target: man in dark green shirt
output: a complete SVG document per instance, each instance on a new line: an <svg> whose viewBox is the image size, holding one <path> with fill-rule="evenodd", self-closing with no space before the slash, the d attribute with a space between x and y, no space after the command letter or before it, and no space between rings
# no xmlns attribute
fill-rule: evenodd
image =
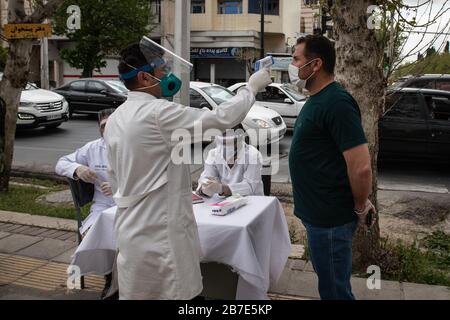
<svg viewBox="0 0 450 320"><path fill-rule="evenodd" d="M368 198L371 191L372 177L370 155L361 122L361 117L358 105L351 95L340 86L334 79L335 53L333 45L328 39L322 36L308 36L298 39L290 71L291 80L300 88L305 87L311 95L301 111L296 122L289 157L289 165L293 189L295 215L301 219L306 228L311 259L319 279L319 291L322 299L354 299L350 284L352 256L351 252L353 235L357 225L358 217L364 217L373 207Z"/></svg>

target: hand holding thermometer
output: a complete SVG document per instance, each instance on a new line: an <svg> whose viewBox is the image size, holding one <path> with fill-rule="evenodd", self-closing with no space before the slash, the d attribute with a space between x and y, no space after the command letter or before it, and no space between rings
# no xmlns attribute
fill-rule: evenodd
<svg viewBox="0 0 450 320"><path fill-rule="evenodd" d="M256 60L255 67L255 72L256 72L263 68L268 68L274 64L274 60L272 56L268 56L264 58L257 61Z"/></svg>

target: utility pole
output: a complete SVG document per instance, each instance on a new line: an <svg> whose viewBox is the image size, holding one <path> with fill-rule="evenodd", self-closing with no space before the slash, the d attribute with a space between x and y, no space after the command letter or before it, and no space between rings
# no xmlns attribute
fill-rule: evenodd
<svg viewBox="0 0 450 320"><path fill-rule="evenodd" d="M40 67L41 88L44 89L48 90L49 88L49 71L48 50L48 39L49 38L45 37L41 39L40 44L40 53L41 69ZM47 2L48 1L44 0L43 2L44 6Z"/></svg>
<svg viewBox="0 0 450 320"><path fill-rule="evenodd" d="M260 48L261 46L260 55L260 59L263 59L265 56L265 48L264 37L265 29L264 31L265 23L265 0L260 0L260 5L261 9L260 14L261 12L261 19L260 17L261 22L260 31Z"/></svg>
<svg viewBox="0 0 450 320"><path fill-rule="evenodd" d="M174 37L175 43L174 45L176 54L188 61L190 61L190 16L191 0L175 0L175 31ZM174 97L174 101L185 105L189 105L189 96L190 74L181 68L180 68L175 65L175 72L181 76L181 80L183 84L179 93Z"/></svg>

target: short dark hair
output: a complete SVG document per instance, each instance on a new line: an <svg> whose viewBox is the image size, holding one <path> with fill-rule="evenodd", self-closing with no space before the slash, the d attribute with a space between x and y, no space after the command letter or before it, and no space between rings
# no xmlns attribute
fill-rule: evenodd
<svg viewBox="0 0 450 320"><path fill-rule="evenodd" d="M336 61L336 55L334 45L332 41L325 37L321 35L306 35L308 36L297 38L297 45L304 43L305 44L304 51L304 55L309 59L320 58L323 63L323 68L326 72L330 74L334 74L334 70Z"/></svg>
<svg viewBox="0 0 450 320"><path fill-rule="evenodd" d="M135 70L129 66L139 68L149 63L148 62L140 49L139 43L135 43L128 46L120 52L121 58L118 67L119 74L124 74ZM128 79L123 81L126 87L131 90L137 87L136 77L132 77L134 78ZM153 74L153 70L151 73Z"/></svg>

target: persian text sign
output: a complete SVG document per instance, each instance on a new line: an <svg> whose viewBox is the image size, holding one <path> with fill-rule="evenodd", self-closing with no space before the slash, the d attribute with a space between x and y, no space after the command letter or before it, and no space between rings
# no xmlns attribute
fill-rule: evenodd
<svg viewBox="0 0 450 320"><path fill-rule="evenodd" d="M51 36L52 32L50 24L4 24L4 31L6 38L11 39L30 39L47 37Z"/></svg>

